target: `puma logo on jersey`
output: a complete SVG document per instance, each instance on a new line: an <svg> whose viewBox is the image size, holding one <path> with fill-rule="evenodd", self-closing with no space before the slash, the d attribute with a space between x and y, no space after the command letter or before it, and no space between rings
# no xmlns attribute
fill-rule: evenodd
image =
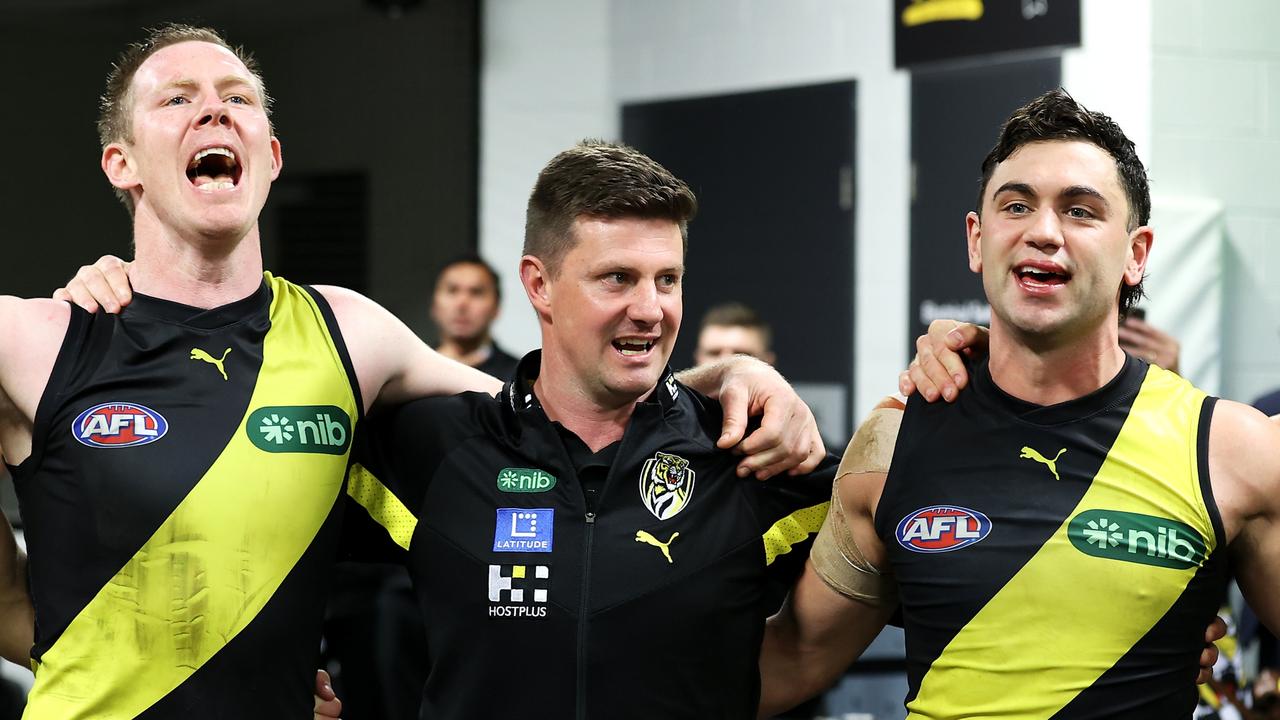
<svg viewBox="0 0 1280 720"><path fill-rule="evenodd" d="M1036 462L1046 465L1057 480L1061 480L1056 467L1057 460L1066 452L1066 448L1061 449L1052 460L1048 459L1034 449L1028 446L1021 447L1020 459L1031 459Z"/></svg>
<svg viewBox="0 0 1280 720"><path fill-rule="evenodd" d="M647 531L641 530L636 532L635 541L651 545L659 549L665 557L669 564L673 564L673 560L671 556L669 548L672 542L679 536L680 532L674 532L665 543L660 541Z"/></svg>
<svg viewBox="0 0 1280 720"><path fill-rule="evenodd" d="M224 362L227 356L232 350L228 347L223 353L221 358L216 359L207 352L199 348L192 348L189 360L199 360L214 365L225 381L229 379L224 367Z"/></svg>

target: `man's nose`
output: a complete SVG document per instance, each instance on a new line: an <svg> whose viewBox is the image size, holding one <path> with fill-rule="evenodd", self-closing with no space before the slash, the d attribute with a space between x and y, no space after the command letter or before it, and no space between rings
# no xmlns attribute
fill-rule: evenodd
<svg viewBox="0 0 1280 720"><path fill-rule="evenodd" d="M229 126L231 122L228 105L219 98L215 98L206 102L196 121L196 126L203 126L216 125Z"/></svg>
<svg viewBox="0 0 1280 720"><path fill-rule="evenodd" d="M663 317L663 312L659 301L658 290L654 284L648 283L638 283L635 288L631 303L628 309L628 317L638 323L650 325L660 322Z"/></svg>
<svg viewBox="0 0 1280 720"><path fill-rule="evenodd" d="M1033 217L1033 221L1024 234L1026 242L1043 250L1050 250L1064 245L1061 220L1056 210L1052 208L1045 208L1037 211Z"/></svg>

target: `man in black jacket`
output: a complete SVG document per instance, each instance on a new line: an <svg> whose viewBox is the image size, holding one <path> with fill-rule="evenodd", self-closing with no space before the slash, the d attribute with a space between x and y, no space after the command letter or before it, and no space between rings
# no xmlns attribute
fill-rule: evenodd
<svg viewBox="0 0 1280 720"><path fill-rule="evenodd" d="M556 156L542 172L529 201L521 281L541 324L543 349L526 356L498 399L476 394L416 402L371 420L360 460L350 476L350 493L370 512L351 516L367 533L367 544L399 552L410 567L428 625L431 671L424 698L423 717L741 718L755 715L760 689L757 660L772 584L793 580L825 513L833 468L800 478L763 483L737 477L735 456L718 448L720 406L679 383L667 365L681 322L686 226L697 205L689 188L652 160L630 148L588 141Z"/></svg>

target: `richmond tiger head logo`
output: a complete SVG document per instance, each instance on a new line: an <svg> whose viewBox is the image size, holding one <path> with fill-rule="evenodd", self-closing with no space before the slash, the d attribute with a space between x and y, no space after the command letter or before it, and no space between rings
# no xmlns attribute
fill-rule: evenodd
<svg viewBox="0 0 1280 720"><path fill-rule="evenodd" d="M667 520L681 512L688 503L693 492L696 474L689 466L689 461L673 454L657 452L654 457L645 461L639 480L639 488L642 501L652 514L660 520Z"/></svg>

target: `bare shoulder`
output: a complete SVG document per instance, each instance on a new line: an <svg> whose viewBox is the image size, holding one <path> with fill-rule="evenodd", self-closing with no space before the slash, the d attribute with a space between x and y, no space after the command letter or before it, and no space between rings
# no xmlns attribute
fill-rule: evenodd
<svg viewBox="0 0 1280 720"><path fill-rule="evenodd" d="M70 306L62 301L41 298L35 299L26 299L9 296L0 296L0 328L4 329L6 341L0 344L0 372L34 353L38 355L49 349L56 353L66 332L70 318Z"/></svg>
<svg viewBox="0 0 1280 720"><path fill-rule="evenodd" d="M840 502L850 514L869 522L879 501L891 461L903 415L902 403L888 397L867 415L848 444L837 472L837 485Z"/></svg>
<svg viewBox="0 0 1280 720"><path fill-rule="evenodd" d="M343 287L324 285L316 285L312 287L323 296L333 310L340 326L344 325L344 317L349 321L361 321L390 313L368 297L358 292ZM348 329L343 327L344 332Z"/></svg>
<svg viewBox="0 0 1280 720"><path fill-rule="evenodd" d="M1280 451L1280 423L1275 422L1251 406L1228 400L1219 400L1214 410L1209 436L1209 466L1212 485L1229 534L1233 535L1232 529L1245 519L1280 510Z"/></svg>

